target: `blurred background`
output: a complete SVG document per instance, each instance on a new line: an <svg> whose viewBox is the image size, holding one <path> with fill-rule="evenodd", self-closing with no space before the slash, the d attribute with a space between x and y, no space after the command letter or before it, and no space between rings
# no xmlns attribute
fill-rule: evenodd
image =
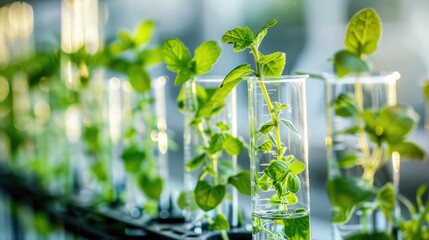
<svg viewBox="0 0 429 240"><path fill-rule="evenodd" d="M91 30L106 40L112 37L121 29L132 30L142 19L154 19L157 24L153 45L160 45L166 38L178 37L192 50L205 40L215 40L219 42L223 33L237 26L248 26L256 32L269 20L276 17L279 21L278 25L270 30L260 50L264 53L279 51L287 52L286 74L298 71L313 73L333 72L332 65L327 61L337 51L344 48L343 40L347 22L356 12L365 7L373 7L379 12L383 23L383 31L381 43L378 50L371 58L377 71L387 72L398 71L402 77L397 83L397 97L399 102L404 102L413 106L422 118L418 129L412 138L429 151L429 132L423 128L424 105L423 94L421 87L422 81L429 77L429 1L424 0L269 0L133 0L106 0L101 2L100 14L104 16L104 22L100 23L101 29L95 27ZM62 13L61 4L67 4L67 0L30 0L25 3L0 0L0 63L7 62L16 57L25 55L37 50L59 47L61 43L62 28L71 28L69 33L73 36L76 25L72 26L61 20ZM309 133L311 192L312 213L316 220L312 223L328 224L329 214L329 205L325 190L326 173L325 148L325 98L323 81L316 79L307 79L307 104ZM180 88L172 86L174 77L163 65L154 69L151 73L153 77L167 75L170 79L167 84L167 124L174 132L174 139L180 148L170 154L170 173L177 187L171 189L181 189L183 178L182 172L176 169L183 169L182 144L183 119L176 107L176 98ZM423 183L429 184L429 163L404 162L401 169L401 193L411 197L419 185ZM247 52L233 53L231 46L222 43L223 52L211 75L225 75L235 66L253 61ZM239 134L248 141L247 106L247 89L244 83L238 88ZM240 166L248 168L248 158L244 153L240 158ZM92 16L88 14L88 19L82 19L80 24L86 24ZM15 11L17 4L26 5L19 11ZM96 0L85 0L86 4L96 4ZM315 234L323 234L323 229L319 226ZM94 42L103 42L100 38Z"/></svg>

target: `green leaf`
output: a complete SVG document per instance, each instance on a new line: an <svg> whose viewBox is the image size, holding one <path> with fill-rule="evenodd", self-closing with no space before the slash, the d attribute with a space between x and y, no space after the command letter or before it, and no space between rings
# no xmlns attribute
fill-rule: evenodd
<svg viewBox="0 0 429 240"><path fill-rule="evenodd" d="M392 215L395 208L395 191L393 185L390 183L386 183L383 187L379 189L376 196L377 202L381 210L386 217L387 219L392 220Z"/></svg>
<svg viewBox="0 0 429 240"><path fill-rule="evenodd" d="M196 186L195 191L194 189L195 199L197 203L197 204L200 208L206 212L211 210L217 207L222 201L225 195L226 191L226 187L223 185L211 186L208 182L204 181L199 181Z"/></svg>
<svg viewBox="0 0 429 240"><path fill-rule="evenodd" d="M298 217L290 219L285 219L283 220L284 228L284 232L287 237L288 240L307 240L311 239L310 224L310 219L309 215L305 215L307 216Z"/></svg>
<svg viewBox="0 0 429 240"><path fill-rule="evenodd" d="M428 102L429 102L429 81L425 81L423 84L423 91L426 102ZM426 103L428 104L429 104L429 103Z"/></svg>
<svg viewBox="0 0 429 240"><path fill-rule="evenodd" d="M267 33L268 28L271 27L275 26L277 23L278 22L277 19L273 19L271 20L265 24L265 25L257 34L255 38L254 42L256 46L256 48L259 48L259 46L266 35Z"/></svg>
<svg viewBox="0 0 429 240"><path fill-rule="evenodd" d="M209 147L207 150L208 153L213 154L214 154L222 150L224 143L224 142L226 138L225 134L217 133L216 133L212 135L210 139Z"/></svg>
<svg viewBox="0 0 429 240"><path fill-rule="evenodd" d="M142 67L146 67L160 63L163 61L163 57L162 48L160 47L155 47L157 48L148 49L144 49L139 53L138 53L137 58L141 63L142 61Z"/></svg>
<svg viewBox="0 0 429 240"><path fill-rule="evenodd" d="M178 203L179 208L183 210L184 209L185 209L187 205L186 203L187 201L186 202L186 197L187 193L183 191L179 194L177 205Z"/></svg>
<svg viewBox="0 0 429 240"><path fill-rule="evenodd" d="M248 171L243 171L238 174L234 176L229 177L228 180L228 184L230 184L234 186L241 194L249 196L251 195L250 176L250 172Z"/></svg>
<svg viewBox="0 0 429 240"><path fill-rule="evenodd" d="M296 193L300 190L301 186L301 182L298 176L294 174L290 174L288 178L287 184L288 188L289 191L295 194Z"/></svg>
<svg viewBox="0 0 429 240"><path fill-rule="evenodd" d="M264 174L265 174L274 181L279 182L283 182L285 179L290 170L289 167L288 163L276 160L272 160L274 161L271 161L269 166L264 170Z"/></svg>
<svg viewBox="0 0 429 240"><path fill-rule="evenodd" d="M244 65L239 65L239 66L235 68L226 76L221 85L221 88L225 86L229 85L232 83L236 83L234 86L240 82L241 81L237 82L237 80L247 75L254 73L255 72L251 69L249 64L242 64Z"/></svg>
<svg viewBox="0 0 429 240"><path fill-rule="evenodd" d="M270 121L263 124L259 130L259 132L265 134L271 131L274 127L274 123L270 120Z"/></svg>
<svg viewBox="0 0 429 240"><path fill-rule="evenodd" d="M195 61L196 65L196 74L204 74L210 71L220 55L221 51L221 47L219 45L216 41L206 41L196 48L193 60Z"/></svg>
<svg viewBox="0 0 429 240"><path fill-rule="evenodd" d="M334 100L333 105L335 112L336 115L342 117L351 117L356 115L359 111L354 97L350 94L344 93L340 93L337 98Z"/></svg>
<svg viewBox="0 0 429 240"><path fill-rule="evenodd" d="M345 240L393 240L393 238L386 233L382 232L374 232L372 233L360 233L354 234L345 238Z"/></svg>
<svg viewBox="0 0 429 240"><path fill-rule="evenodd" d="M258 180L257 182L258 186L258 188L264 191L269 191L271 189L273 182L272 184L272 180L269 179L268 175L264 173Z"/></svg>
<svg viewBox="0 0 429 240"><path fill-rule="evenodd" d="M341 178L339 177L328 180L327 187L328 195L331 203L332 209L332 223L344 223L348 222L358 204L368 200L372 198L373 194L368 184L361 179Z"/></svg>
<svg viewBox="0 0 429 240"><path fill-rule="evenodd" d="M228 43L229 44L233 44L233 50L237 52L242 51L248 47L252 44L254 40L254 36L252 30L248 27L243 28L241 27L235 27L237 28L227 31L222 37L222 42Z"/></svg>
<svg viewBox="0 0 429 240"><path fill-rule="evenodd" d="M88 148L87 150L93 153L98 152L100 149L100 131L99 127L95 126L88 126L84 127L83 135L83 139Z"/></svg>
<svg viewBox="0 0 429 240"><path fill-rule="evenodd" d="M124 150L121 156L121 160L122 159L124 163L125 169L128 173L133 173L133 174L137 173L141 171L141 164L145 158L146 156L145 152L140 150L135 147L137 146L130 146Z"/></svg>
<svg viewBox="0 0 429 240"><path fill-rule="evenodd" d="M175 79L174 84L175 86L180 85L184 83L189 80L191 80L194 76L194 74L190 71L186 69L184 69L178 73Z"/></svg>
<svg viewBox="0 0 429 240"><path fill-rule="evenodd" d="M295 127L291 121L284 119L280 119L280 123L287 127L293 134L300 138L300 135L298 131Z"/></svg>
<svg viewBox="0 0 429 240"><path fill-rule="evenodd" d="M193 191L184 191L180 193L178 200L178 205L181 209L185 209L191 212L196 212L194 211L198 210L198 206L195 200L195 196Z"/></svg>
<svg viewBox="0 0 429 240"><path fill-rule="evenodd" d="M260 57L259 62L259 63L264 64L269 63L267 62L275 61L282 58L285 54L286 53L280 52L274 52L274 53Z"/></svg>
<svg viewBox="0 0 429 240"><path fill-rule="evenodd" d="M286 196L287 204L289 205L293 205L297 204L299 200L297 196L294 194L296 193L290 192L289 193L288 192Z"/></svg>
<svg viewBox="0 0 429 240"><path fill-rule="evenodd" d="M108 181L107 170L106 166L101 159L99 159L96 161L91 166L91 172L93 173L97 180L103 183L105 183Z"/></svg>
<svg viewBox="0 0 429 240"><path fill-rule="evenodd" d="M373 53L377 49L381 34L381 21L379 16L375 10L371 8L365 8L354 15L348 24L346 32L345 45L347 50L358 55L369 54Z"/></svg>
<svg viewBox="0 0 429 240"><path fill-rule="evenodd" d="M278 76L282 75L284 68L286 64L286 56L284 53L281 57L271 61L265 63L263 66L262 73L263 71L263 76Z"/></svg>
<svg viewBox="0 0 429 240"><path fill-rule="evenodd" d="M419 116L411 106L403 104L398 104L394 106L389 106L382 109L380 113L380 117L378 125L383 128L383 137L389 142L393 143L398 141L398 139L402 139L412 131L416 126L419 120ZM372 130L375 131L376 127Z"/></svg>
<svg viewBox="0 0 429 240"><path fill-rule="evenodd" d="M119 31L118 33L118 37L120 41L120 51L128 49L134 48L135 44L133 39L128 32L124 31Z"/></svg>
<svg viewBox="0 0 429 240"><path fill-rule="evenodd" d="M290 169L292 173L297 175L301 173L305 170L306 167L304 163L300 161L295 161L290 164Z"/></svg>
<svg viewBox="0 0 429 240"><path fill-rule="evenodd" d="M230 128L228 125L222 122L217 122L216 125L220 130L224 131L228 131Z"/></svg>
<svg viewBox="0 0 429 240"><path fill-rule="evenodd" d="M229 134L224 135L226 136L223 142L222 148L230 155L233 156L235 156L241 153L243 148L243 143L237 138Z"/></svg>
<svg viewBox="0 0 429 240"><path fill-rule="evenodd" d="M405 159L410 160L424 160L425 156L425 152L424 151L421 147L416 144L412 142L400 142L398 143L393 143L389 144L389 153L397 152L401 155L401 160L405 158Z"/></svg>
<svg viewBox="0 0 429 240"><path fill-rule="evenodd" d="M249 64L244 64L246 65L241 65L236 68L229 73L225 78L222 83L221 87L215 91L215 92L205 104L201 107L197 113L196 117L200 118L203 117L208 117L213 116L213 112L220 107L224 105L225 101L229 94L235 87L237 85L243 80L242 77L251 73L254 71L251 69Z"/></svg>
<svg viewBox="0 0 429 240"><path fill-rule="evenodd" d="M148 73L141 67L133 65L130 65L128 71L128 76L130 84L134 91L141 93L145 93L151 89L151 79Z"/></svg>
<svg viewBox="0 0 429 240"><path fill-rule="evenodd" d="M152 20L145 20L139 24L136 30L134 41L136 45L137 46L141 46L149 42L152 37L155 26L155 22Z"/></svg>
<svg viewBox="0 0 429 240"><path fill-rule="evenodd" d="M188 67L189 63L191 60L189 51L185 45L184 46L183 42L178 39L169 39L164 42L164 43L162 47L163 53L163 58L166 64L167 69L174 72L179 72L183 70L187 70L189 71Z"/></svg>
<svg viewBox="0 0 429 240"><path fill-rule="evenodd" d="M358 56L346 50L341 50L334 55L334 69L338 77L343 77L351 73L356 74L368 72L370 72L370 67L367 62L363 60Z"/></svg>
<svg viewBox="0 0 429 240"><path fill-rule="evenodd" d="M230 228L229 223L226 218L223 214L217 214L213 222L214 223L210 223L209 229L213 231L214 230L223 230L228 231Z"/></svg>
<svg viewBox="0 0 429 240"><path fill-rule="evenodd" d="M270 199L267 200L270 205L274 206L278 206L282 203L280 199L277 194L273 194Z"/></svg>
<svg viewBox="0 0 429 240"><path fill-rule="evenodd" d="M264 137L264 142L258 146L257 145L257 149L262 151L267 152L271 151L272 147L273 147L273 143L270 139L266 137L265 139Z"/></svg>
<svg viewBox="0 0 429 240"><path fill-rule="evenodd" d="M350 168L354 167L357 163L359 159L359 156L354 152L350 152L342 155L338 160L338 165L342 168Z"/></svg>
<svg viewBox="0 0 429 240"><path fill-rule="evenodd" d="M196 169L201 166L201 165L204 161L206 156L205 153L204 153L197 156L191 160L186 163L185 170L188 172L194 171Z"/></svg>
<svg viewBox="0 0 429 240"><path fill-rule="evenodd" d="M140 187L147 197L153 200L159 200L160 197L163 189L163 179L159 176L150 176L144 173L140 176L138 183L139 188Z"/></svg>

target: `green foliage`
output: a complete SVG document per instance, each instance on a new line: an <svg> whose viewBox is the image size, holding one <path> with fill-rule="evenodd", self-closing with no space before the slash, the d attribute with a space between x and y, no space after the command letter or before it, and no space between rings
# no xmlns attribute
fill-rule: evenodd
<svg viewBox="0 0 429 240"><path fill-rule="evenodd" d="M160 197L162 192L164 183L163 184L163 179L159 176L152 176L151 177L149 173L142 173L139 177L138 185L143 192L144 192L146 196L153 200L159 200Z"/></svg>
<svg viewBox="0 0 429 240"><path fill-rule="evenodd" d="M367 61L363 60L357 55L346 50L341 50L335 54L332 60L334 64L334 69L338 76L339 77L343 77L351 73L357 74L361 73L365 73L370 71L370 66Z"/></svg>
<svg viewBox="0 0 429 240"><path fill-rule="evenodd" d="M373 53L377 48L380 40L381 32L381 22L380 18L375 10L370 8L365 8L354 15L348 24L346 32L346 37L344 41L346 49L338 51L334 56L332 60L334 64L334 69L339 77L343 77L351 73L354 74L366 73L370 71L370 65L366 58L366 56Z"/></svg>
<svg viewBox="0 0 429 240"><path fill-rule="evenodd" d="M214 220L209 226L210 230L224 230L228 231L230 228L229 224L226 218L223 214L217 214Z"/></svg>
<svg viewBox="0 0 429 240"><path fill-rule="evenodd" d="M226 151L229 155L234 156L239 155L242 151L244 146L242 141L235 137L229 134L226 134L222 145L222 149Z"/></svg>
<svg viewBox="0 0 429 240"><path fill-rule="evenodd" d="M380 18L378 14L375 10L370 8L367 8L362 10L355 14L349 22L347 27L346 34L346 38L344 42L347 50L358 55L371 54L377 49L381 34L381 22Z"/></svg>
<svg viewBox="0 0 429 240"><path fill-rule="evenodd" d="M361 179L345 178L338 178L328 179L327 188L328 194L332 207L332 222L338 224L347 222L350 218L358 205L359 204L366 201L371 199L373 197L373 193L369 184L365 182Z"/></svg>
<svg viewBox="0 0 429 240"><path fill-rule="evenodd" d="M341 156L338 160L338 165L342 168L351 168L357 165L358 162L360 158L359 157L355 152L349 152L351 153L346 153Z"/></svg>
<svg viewBox="0 0 429 240"><path fill-rule="evenodd" d="M179 39L169 39L164 42L163 47L163 58L165 62L168 69L173 72L176 72L177 74L174 84L179 86L189 80L193 79L197 74L204 74L209 72L213 67L221 53L221 49L217 42L213 41L207 41L203 43L195 49L194 56L192 60L188 49Z"/></svg>
<svg viewBox="0 0 429 240"><path fill-rule="evenodd" d="M125 169L129 174L136 174L140 172L142 168L141 169L141 165L143 161L146 157L146 153L142 150L138 149L137 147L132 145L126 148L121 155L121 159L122 159L124 163Z"/></svg>
<svg viewBox="0 0 429 240"><path fill-rule="evenodd" d="M189 172L190 172L200 167L203 163L206 158L206 154L204 153L197 156L186 163L185 170Z"/></svg>
<svg viewBox="0 0 429 240"><path fill-rule="evenodd" d="M219 185L213 186L208 183L209 182L203 181L199 181L196 186L194 191L196 202L199 207L206 212L211 210L217 207L222 201L224 197L226 192L226 188L225 185Z"/></svg>
<svg viewBox="0 0 429 240"><path fill-rule="evenodd" d="M377 191L376 199L379 206L381 210L386 217L389 221L392 221L392 214L394 213L395 205L395 191L393 186L392 183L388 183L381 188L380 188L378 192Z"/></svg>
<svg viewBox="0 0 429 240"><path fill-rule="evenodd" d="M407 209L409 214L409 218L405 219L402 215L395 216L395 223L398 225L404 240L412 240L416 239L429 240L429 201L423 202L422 196L427 192L427 185L421 185L418 189L416 193L416 205L413 205L408 199L401 195L398 197L401 203L405 205Z"/></svg>
<svg viewBox="0 0 429 240"><path fill-rule="evenodd" d="M310 217L311 216L307 215L306 216L298 217L290 219L287 219L283 220L284 225L284 229L285 235L286 235L288 240L308 240L311 238L310 229Z"/></svg>
<svg viewBox="0 0 429 240"><path fill-rule="evenodd" d="M249 196L251 195L250 178L250 172L248 171L243 171L238 174L234 176L229 177L228 180L228 184L230 184L234 186L241 194Z"/></svg>
<svg viewBox="0 0 429 240"><path fill-rule="evenodd" d="M332 104L334 109L337 116L346 117L352 117L358 114L359 110L354 97L350 94L345 93L341 93L337 97Z"/></svg>

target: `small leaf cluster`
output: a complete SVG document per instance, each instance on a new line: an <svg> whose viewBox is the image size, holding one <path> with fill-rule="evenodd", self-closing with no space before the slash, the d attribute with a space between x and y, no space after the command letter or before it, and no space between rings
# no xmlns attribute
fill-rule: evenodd
<svg viewBox="0 0 429 240"><path fill-rule="evenodd" d="M169 39L164 42L162 47L163 57L167 67L170 71L178 73L173 84L180 85L184 83L189 80L194 79L195 75L200 75L208 73L213 67L221 53L221 49L219 45L216 41L208 41L204 42L195 49L194 53L194 57L191 58L189 50L180 39Z"/></svg>
<svg viewBox="0 0 429 240"><path fill-rule="evenodd" d="M371 71L371 65L367 58L367 56L375 52L378 46L381 35L381 21L377 12L371 8L365 8L354 15L347 25L346 36L344 41L345 49L337 52L331 60L334 64L334 70L339 77L343 77L351 73L356 74L363 73L367 73Z"/></svg>
<svg viewBox="0 0 429 240"><path fill-rule="evenodd" d="M424 203L423 198L428 189L427 185L422 185L417 189L416 196L416 205L413 205L408 199L401 195L399 196L399 200L404 204L408 211L409 215L409 219L405 219L404 217L400 216L395 216L395 221L398 225L404 239L405 240L411 240L415 239L428 240L429 238L429 200Z"/></svg>
<svg viewBox="0 0 429 240"><path fill-rule="evenodd" d="M398 152L402 157L412 159L420 160L424 159L425 153L417 144L407 141L407 137L415 128L419 120L419 116L410 105L403 104L399 104L391 106L386 106L378 110L360 110L353 95L345 93L341 93L331 104L336 116L353 120L356 119L362 119L364 124L364 129L372 142L380 146L387 145L388 149L385 157L387 158L394 152ZM353 167L362 163L361 157L355 153L346 153L338 160L340 167L347 168ZM358 132L359 128L355 120L355 124L347 129L334 133L338 135L354 135Z"/></svg>
<svg viewBox="0 0 429 240"><path fill-rule="evenodd" d="M276 19L272 19L255 35L249 27L237 27L226 32L222 37L222 42L228 43L233 45L233 50L236 52L240 52L249 49L250 52L254 57L256 65L256 70L251 69L250 64L243 64L238 66L228 73L222 83L221 87L213 95L207 104L201 108L199 116L207 116L215 109L224 104L225 100L229 94L243 79L243 77L250 75L254 75L258 77L267 76L280 76L282 73L286 64L286 54L281 52L275 52L271 54L265 55L259 50L259 46L266 35L269 28L274 26L278 23Z"/></svg>
<svg viewBox="0 0 429 240"><path fill-rule="evenodd" d="M88 53L84 46L75 52L69 53L65 53L71 61L80 68L80 80L81 86L87 86L90 76L94 69L102 67L106 68L111 71L120 73L126 75L134 91L141 93L145 93L151 90L151 79L148 68L162 62L162 55L161 48L156 46L151 48L147 47L153 35L155 27L155 22L151 20L145 20L138 25L134 33L129 33L125 31L119 31L117 39L107 44L107 46L94 54Z"/></svg>

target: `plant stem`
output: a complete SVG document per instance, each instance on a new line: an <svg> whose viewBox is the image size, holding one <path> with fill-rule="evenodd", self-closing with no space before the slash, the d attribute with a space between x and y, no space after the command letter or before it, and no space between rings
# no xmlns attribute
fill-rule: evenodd
<svg viewBox="0 0 429 240"><path fill-rule="evenodd" d="M369 180L372 186L373 182L375 173L377 170L383 163L382 159L383 155L383 149L381 145L379 143L374 149L372 155L372 156L368 162L367 162L365 167L364 168L363 178Z"/></svg>
<svg viewBox="0 0 429 240"><path fill-rule="evenodd" d="M360 145L363 154L364 160L364 172L367 171L368 165L370 165L371 159L371 155L368 142L365 133L364 127L362 126L362 122L360 117L358 114L356 118L356 123L358 127L359 147ZM355 84L355 96L359 111L359 112L363 112L364 110L363 95L362 85L359 80L359 78L358 78ZM368 179L364 173L364 178L368 180L372 183L374 179ZM370 175L367 176L370 177Z"/></svg>
<svg viewBox="0 0 429 240"><path fill-rule="evenodd" d="M266 102L268 111L271 117L271 119L274 124L276 138L277 152L279 155L282 147L281 144L281 139L279 126L278 121L274 115L273 111L272 113L273 106L267 90L264 81L263 83L262 71L262 67L259 61L260 56L259 55L259 51L253 46L252 45L252 49L254 56L255 59L256 73L258 80L258 82L261 88L265 101Z"/></svg>

